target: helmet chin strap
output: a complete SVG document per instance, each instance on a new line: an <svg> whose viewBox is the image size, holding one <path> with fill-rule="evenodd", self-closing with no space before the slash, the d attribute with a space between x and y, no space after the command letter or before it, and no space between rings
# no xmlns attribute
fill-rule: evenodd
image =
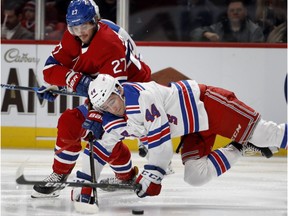
<svg viewBox="0 0 288 216"><path fill-rule="evenodd" d="M121 100L124 102L125 105L125 96L123 95L119 95Z"/></svg>

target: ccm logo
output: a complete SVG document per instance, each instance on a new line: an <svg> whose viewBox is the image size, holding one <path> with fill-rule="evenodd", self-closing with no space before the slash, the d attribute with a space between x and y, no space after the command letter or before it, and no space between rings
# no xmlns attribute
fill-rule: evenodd
<svg viewBox="0 0 288 216"><path fill-rule="evenodd" d="M90 113L89 116L89 118L98 119L102 119L102 115L101 115L98 113Z"/></svg>
<svg viewBox="0 0 288 216"><path fill-rule="evenodd" d="M143 170L142 175L144 176L148 176L148 177L157 181L162 181L162 178L154 174L147 171Z"/></svg>
<svg viewBox="0 0 288 216"><path fill-rule="evenodd" d="M71 81L70 82L70 86L72 89L75 84L77 79L79 78L78 75L74 75Z"/></svg>
<svg viewBox="0 0 288 216"><path fill-rule="evenodd" d="M234 132L232 137L230 138L233 140L235 140L239 133L241 129L242 128L240 124L238 124L238 126Z"/></svg>

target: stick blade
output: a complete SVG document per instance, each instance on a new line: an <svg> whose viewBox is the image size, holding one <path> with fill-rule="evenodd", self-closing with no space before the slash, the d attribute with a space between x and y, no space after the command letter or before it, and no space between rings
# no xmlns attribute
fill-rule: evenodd
<svg viewBox="0 0 288 216"><path fill-rule="evenodd" d="M95 214L99 212L99 207L95 204L91 204L80 202L73 201L75 202L73 202L75 210L80 213L89 214Z"/></svg>
<svg viewBox="0 0 288 216"><path fill-rule="evenodd" d="M33 181L28 181L25 179L24 172L24 168L27 162L25 162L20 166L19 166L16 172L16 183L19 184L23 184L21 185L26 184L26 185L28 184L33 185L36 183Z"/></svg>

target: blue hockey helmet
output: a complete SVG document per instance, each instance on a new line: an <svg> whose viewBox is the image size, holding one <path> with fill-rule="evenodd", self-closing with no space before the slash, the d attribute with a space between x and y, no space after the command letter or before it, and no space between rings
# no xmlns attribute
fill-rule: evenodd
<svg viewBox="0 0 288 216"><path fill-rule="evenodd" d="M89 0L72 0L69 5L67 9L66 19L68 27L71 27L81 25L88 22L92 21L96 23L95 17L96 15L95 9L94 7Z"/></svg>

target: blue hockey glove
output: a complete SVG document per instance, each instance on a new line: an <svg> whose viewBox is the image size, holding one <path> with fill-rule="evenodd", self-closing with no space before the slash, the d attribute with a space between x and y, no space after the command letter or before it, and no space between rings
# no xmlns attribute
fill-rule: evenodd
<svg viewBox="0 0 288 216"><path fill-rule="evenodd" d="M48 100L50 102L52 102L57 98L58 94L54 94L50 91L53 90L59 90L62 88L54 85L50 85L52 86L42 86L38 89L36 93L37 93L38 98Z"/></svg>
<svg viewBox="0 0 288 216"><path fill-rule="evenodd" d="M88 115L86 118L86 119L82 125L83 130L82 133L82 138L85 140L89 141L90 137L89 138L89 133L91 132L93 136L93 139L100 139L102 136L104 132L102 125L102 113L92 110L93 111L89 111Z"/></svg>

